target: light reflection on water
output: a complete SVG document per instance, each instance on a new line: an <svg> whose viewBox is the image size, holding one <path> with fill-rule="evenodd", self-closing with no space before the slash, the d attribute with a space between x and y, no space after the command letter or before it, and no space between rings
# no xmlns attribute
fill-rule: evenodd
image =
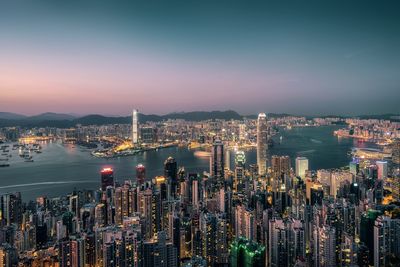
<svg viewBox="0 0 400 267"><path fill-rule="evenodd" d="M174 156L180 166L184 166L186 171L201 173L209 170L209 158L195 157L194 152L184 148L173 147L154 151L148 151L134 156L111 159L101 159L92 157L88 150L75 145L63 145L59 143L42 144L43 154L33 154L34 162L30 163L24 162L18 155L18 150L10 150L13 155L10 161L10 167L0 169L0 193L19 191L23 192L22 197L26 200L33 199L40 195L47 195L51 197L69 193L76 188L96 189L100 186L99 171L104 167L114 168L115 178L120 181L135 178L135 165L142 163L146 166L146 174L148 178L163 174L163 162L169 156ZM367 146L368 144L345 138L338 138L332 135L337 126L297 128L281 132L275 136L275 146L269 150L269 155L290 155L293 167L295 156L306 156L309 160L311 169L342 167L350 161L347 152L354 146ZM256 164L256 150L246 150L246 164ZM230 161L232 167L234 164L234 155L231 151ZM279 144L279 136L283 137ZM70 183L67 181L80 181Z"/></svg>

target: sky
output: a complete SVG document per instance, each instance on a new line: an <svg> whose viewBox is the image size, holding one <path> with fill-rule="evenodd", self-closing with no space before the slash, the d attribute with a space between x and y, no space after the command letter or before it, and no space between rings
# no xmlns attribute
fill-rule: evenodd
<svg viewBox="0 0 400 267"><path fill-rule="evenodd" d="M165 114L170 112L223 110L232 109L244 115L265 112L311 115L348 115L400 113L400 3L395 1L164 1L12 1L0 1L0 111L13 112L30 115L47 112L86 114L128 115L134 107L147 114Z"/></svg>

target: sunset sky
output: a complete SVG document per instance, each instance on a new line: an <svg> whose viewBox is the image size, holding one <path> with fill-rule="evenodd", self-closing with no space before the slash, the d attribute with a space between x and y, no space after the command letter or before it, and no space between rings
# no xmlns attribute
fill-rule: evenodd
<svg viewBox="0 0 400 267"><path fill-rule="evenodd" d="M82 114L97 113L101 114L126 115L135 107L142 112L162 114L181 111L233 109L244 115L260 112L280 112L311 115L328 114L359 114L400 113L400 5L393 1L320 1L325 3L302 1L288 2L284 5L256 2L215 1L184 1L180 2L164 1L141 4L134 4L122 1L64 1L9 1L0 1L0 111L35 114L49 111Z"/></svg>

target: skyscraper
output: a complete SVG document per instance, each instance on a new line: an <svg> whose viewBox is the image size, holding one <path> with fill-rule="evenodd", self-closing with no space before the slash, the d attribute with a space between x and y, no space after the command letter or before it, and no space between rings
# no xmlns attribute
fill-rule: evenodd
<svg viewBox="0 0 400 267"><path fill-rule="evenodd" d="M235 173L233 185L233 190L236 191L236 192L241 190L242 189L243 181L245 173L245 153L242 151L237 151L235 157Z"/></svg>
<svg viewBox="0 0 400 267"><path fill-rule="evenodd" d="M335 253L336 245L336 229L327 225L323 225L322 227L316 227L313 232L314 236L314 266L317 267L321 266L332 267L336 266L336 251Z"/></svg>
<svg viewBox="0 0 400 267"><path fill-rule="evenodd" d="M400 139L397 139L393 142L392 147L392 159L393 163L398 164L400 164Z"/></svg>
<svg viewBox="0 0 400 267"><path fill-rule="evenodd" d="M142 164L138 164L136 167L136 174L137 182L138 186L142 185L145 181L145 175L146 169L144 165Z"/></svg>
<svg viewBox="0 0 400 267"><path fill-rule="evenodd" d="M307 158L303 157L297 157L296 160L295 169L296 167L296 176L301 177L303 179L305 178L306 172L309 168L309 163Z"/></svg>
<svg viewBox="0 0 400 267"><path fill-rule="evenodd" d="M138 123L139 125L138 118L138 110L134 109L133 111L132 118L132 142L134 145L138 143Z"/></svg>
<svg viewBox="0 0 400 267"><path fill-rule="evenodd" d="M164 175L167 180L167 181L169 188L169 195L175 196L178 184L178 171L177 164L176 160L172 157L169 157L165 160L164 165Z"/></svg>
<svg viewBox="0 0 400 267"><path fill-rule="evenodd" d="M128 217L133 215L134 209L135 204L136 206L135 192L135 188L132 188L129 184L125 184L124 186L116 188L115 191L114 201L115 203L115 223L119 225L122 225L124 217Z"/></svg>
<svg viewBox="0 0 400 267"><path fill-rule="evenodd" d="M224 179L224 146L221 140L220 139L216 139L213 144L211 156L211 171L210 169L211 176L215 177L217 181L220 181Z"/></svg>
<svg viewBox="0 0 400 267"><path fill-rule="evenodd" d="M393 219L389 217L385 216L379 216L375 221L373 235L374 233L374 266L389 266L391 256L395 255L399 255L400 250L399 246L400 240L400 234L398 234L398 230L400 230L400 219Z"/></svg>
<svg viewBox="0 0 400 267"><path fill-rule="evenodd" d="M0 218L6 225L10 225L14 223L18 225L20 225L22 221L22 205L21 194L22 193L18 192L14 194L11 194L13 193L2 195L0 198Z"/></svg>
<svg viewBox="0 0 400 267"><path fill-rule="evenodd" d="M113 169L111 168L103 168L101 171L101 188L104 192L108 186L114 186Z"/></svg>
<svg viewBox="0 0 400 267"><path fill-rule="evenodd" d="M261 112L258 116L257 127L257 159L258 171L259 175L265 175L266 171L267 155L267 121L266 114Z"/></svg>

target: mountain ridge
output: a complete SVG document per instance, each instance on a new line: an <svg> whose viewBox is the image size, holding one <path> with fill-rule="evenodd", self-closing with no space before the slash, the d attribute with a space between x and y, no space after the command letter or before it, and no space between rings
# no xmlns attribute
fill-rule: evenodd
<svg viewBox="0 0 400 267"><path fill-rule="evenodd" d="M70 114L47 112L32 116L27 116L15 113L7 112L0 112L0 127L16 126L27 127L56 127L63 128L72 127L78 124L85 125L121 124L130 124L132 116L106 116L97 114L93 114L77 117ZM230 120L240 120L244 118L256 119L258 115L241 115L235 111L231 110L224 111L202 111L180 112L171 113L163 115L149 114L145 114L139 113L139 121L146 122L150 121L155 122L159 122L171 119L180 119L192 121L213 120L217 119ZM400 121L400 114L388 113L387 114L375 115L343 116L336 115L326 116L304 116L308 118L323 117L357 118L366 119L383 119L396 121ZM285 113L267 113L268 117L301 116L303 115L293 115Z"/></svg>

